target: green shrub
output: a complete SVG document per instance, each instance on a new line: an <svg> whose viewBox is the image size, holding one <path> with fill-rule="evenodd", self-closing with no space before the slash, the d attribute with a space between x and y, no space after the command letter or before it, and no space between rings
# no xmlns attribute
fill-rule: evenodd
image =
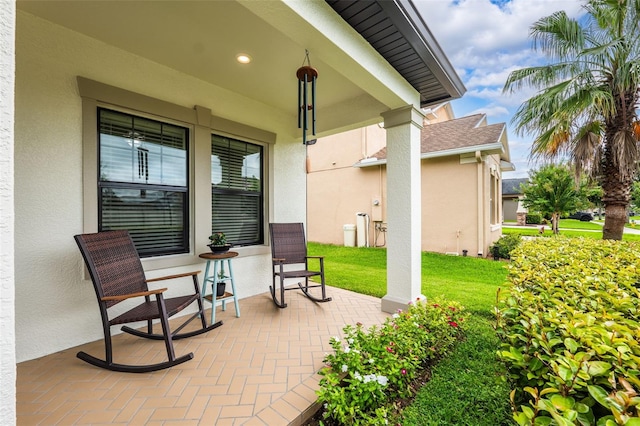
<svg viewBox="0 0 640 426"><path fill-rule="evenodd" d="M640 425L638 409L640 402L636 391L640 388L640 341L638 316L640 301L638 260L640 256L640 244L586 239L546 238L526 241L512 253L508 279L512 285L504 295L499 296L500 303L496 310L498 335L502 342L499 354L506 363L515 389L511 393L514 418L519 425Z"/></svg>
<svg viewBox="0 0 640 426"><path fill-rule="evenodd" d="M539 213L531 212L526 214L526 224L541 224L543 219L542 215Z"/></svg>
<svg viewBox="0 0 640 426"><path fill-rule="evenodd" d="M521 237L516 234L507 234L509 235L504 235L490 246L490 252L494 258L511 259L511 252L519 245L521 241Z"/></svg>
<svg viewBox="0 0 640 426"><path fill-rule="evenodd" d="M329 342L336 353L325 356L326 368L322 370L318 400L324 407L325 420L342 425L375 425L387 423L391 402L412 396L415 391L412 387L412 382L428 362L441 357L449 351L456 340L460 337L468 316L457 302L446 302L435 299L435 303L417 302L410 305L407 311L399 312L387 319L383 325L365 330L361 324L345 326L343 338L335 337Z"/></svg>

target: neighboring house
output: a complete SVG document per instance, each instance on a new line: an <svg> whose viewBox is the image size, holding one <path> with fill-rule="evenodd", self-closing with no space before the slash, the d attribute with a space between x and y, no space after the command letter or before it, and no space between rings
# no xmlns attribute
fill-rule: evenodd
<svg viewBox="0 0 640 426"><path fill-rule="evenodd" d="M523 197L523 193L521 189L521 184L528 182L528 178L516 178L512 179L504 179L502 182L502 195L503 221L518 221L518 212L523 212L523 207L521 201Z"/></svg>
<svg viewBox="0 0 640 426"><path fill-rule="evenodd" d="M271 257L266 230L269 222L306 222L305 148L298 125L297 70L305 58L305 49L318 73L316 116L318 137L376 123L383 115L390 149L395 155L389 166L403 171L419 163L419 150L404 150L405 145L418 146L421 109L463 95L465 88L410 1L231 1L65 2L24 0L0 2L0 126L0 384L0 412L9 424L15 412L15 364L102 338L102 331L94 293L72 235L123 226L132 231L142 230L152 243L136 239L149 277L202 269L204 265L198 254L205 251L212 229L226 231L242 244L234 268L240 298L266 292L271 281ZM387 313L420 295L420 255L414 243L420 212L405 214L416 195L416 175L391 178L389 188L401 187L393 200L398 209L388 213L389 226L396 228L397 241L389 241L388 261L389 291L380 304ZM374 17L386 31L357 30L365 18ZM169 297L191 284L181 280L169 289ZM236 54L250 54L251 64L237 63ZM219 212L232 212L230 223Z"/></svg>
<svg viewBox="0 0 640 426"><path fill-rule="evenodd" d="M479 114L453 120L449 105L444 105L434 110L427 110L421 137L421 207L422 214L421 249L425 251L477 256L487 255L489 246L501 236L501 172L512 170L505 123L488 124L485 115ZM308 192L308 232L310 240L324 243L343 244L345 237L345 224L356 224L357 245L384 246L385 241L396 231L386 223L390 191L394 191L387 176L387 164L388 158L383 129L378 126L369 127L321 139L308 149L309 163Z"/></svg>

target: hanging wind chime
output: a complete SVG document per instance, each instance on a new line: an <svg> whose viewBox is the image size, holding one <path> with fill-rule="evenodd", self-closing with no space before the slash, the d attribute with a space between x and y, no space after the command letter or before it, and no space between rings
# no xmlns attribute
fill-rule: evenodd
<svg viewBox="0 0 640 426"><path fill-rule="evenodd" d="M315 109L316 87L316 82L318 75L317 70L310 65L309 52L305 49L305 59L302 66L297 70L296 74L298 81L298 127L303 129L302 137L304 145L311 145L315 143L316 139L307 141L307 135L309 128L309 111L311 111L311 133L315 136L315 126L316 118ZM309 95L309 83L311 86L311 92Z"/></svg>

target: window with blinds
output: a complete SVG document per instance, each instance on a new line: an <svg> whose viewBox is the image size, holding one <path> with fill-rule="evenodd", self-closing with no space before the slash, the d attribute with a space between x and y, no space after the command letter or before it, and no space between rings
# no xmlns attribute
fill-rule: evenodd
<svg viewBox="0 0 640 426"><path fill-rule="evenodd" d="M99 230L125 229L129 231L141 257L147 257L188 252L188 129L182 127L107 109L98 109L99 140L99 176L98 180Z"/></svg>
<svg viewBox="0 0 640 426"><path fill-rule="evenodd" d="M220 136L213 135L211 149L212 224L212 232L224 232L228 242L237 245L252 245L264 243L263 226L263 150L262 146Z"/></svg>

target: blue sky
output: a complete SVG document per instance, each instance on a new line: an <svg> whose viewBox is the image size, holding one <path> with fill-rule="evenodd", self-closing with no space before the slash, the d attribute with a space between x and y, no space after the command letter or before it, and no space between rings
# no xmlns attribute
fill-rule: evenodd
<svg viewBox="0 0 640 426"><path fill-rule="evenodd" d="M532 49L528 29L537 20L559 10L565 10L570 17L578 17L583 12L580 0L413 0L429 28L468 89L463 98L451 102L457 118L477 113L486 113L490 124L503 122L507 124L511 159L517 171L505 173L504 178L526 177L530 168L537 168L528 158L533 135L516 135L511 120L515 110L534 93L526 89L512 95L503 94L502 89L507 77L512 70L537 65L544 63L544 58Z"/></svg>

